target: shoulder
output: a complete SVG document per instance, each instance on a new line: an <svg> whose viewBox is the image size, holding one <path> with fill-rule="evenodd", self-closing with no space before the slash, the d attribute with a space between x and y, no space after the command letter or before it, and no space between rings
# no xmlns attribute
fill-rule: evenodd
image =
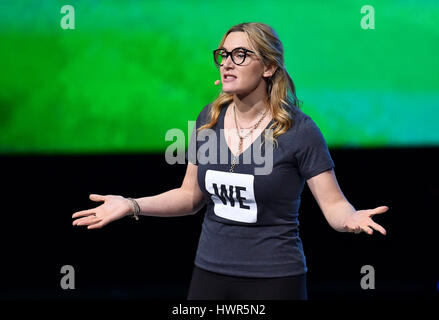
<svg viewBox="0 0 439 320"><path fill-rule="evenodd" d="M208 120L210 116L210 112L213 103L211 102L204 106L203 107L199 113L197 117L197 123L201 124L205 124Z"/></svg>
<svg viewBox="0 0 439 320"><path fill-rule="evenodd" d="M289 104L287 108L292 120L292 125L290 129L289 128L290 133L295 135L298 134L308 134L314 131L319 130L316 123L314 121L310 116L295 106Z"/></svg>
<svg viewBox="0 0 439 320"><path fill-rule="evenodd" d="M209 103L204 106L203 107L200 112L200 115L208 114L210 111L212 107L213 103L214 102L211 102Z"/></svg>
<svg viewBox="0 0 439 320"><path fill-rule="evenodd" d="M292 125L289 130L285 134L285 136L282 141L286 144L285 148L289 149L293 149L292 153L297 152L301 152L310 148L318 148L326 146L326 141L324 135L311 116L310 116L298 108L293 106L288 108L291 112L292 120Z"/></svg>

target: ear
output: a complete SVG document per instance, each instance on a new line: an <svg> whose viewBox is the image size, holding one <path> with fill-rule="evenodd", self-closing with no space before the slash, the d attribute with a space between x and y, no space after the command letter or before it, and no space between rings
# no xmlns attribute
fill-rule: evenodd
<svg viewBox="0 0 439 320"><path fill-rule="evenodd" d="M273 76L277 69L277 66L273 64L274 65L265 66L264 68L264 72L262 76L266 78L271 78L269 77Z"/></svg>

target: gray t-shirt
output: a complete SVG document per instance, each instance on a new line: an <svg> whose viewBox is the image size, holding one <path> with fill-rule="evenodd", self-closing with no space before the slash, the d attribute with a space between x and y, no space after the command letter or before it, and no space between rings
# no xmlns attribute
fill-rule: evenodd
<svg viewBox="0 0 439 320"><path fill-rule="evenodd" d="M233 172L229 172L233 156L229 148L221 150L221 143L227 145L223 134L225 113L227 105L223 105L217 122L211 129L215 132L218 141L214 163L202 164L191 149L195 143L195 151L209 155L210 149L202 147L209 139L200 142L195 135L195 129L208 122L208 112L212 104L207 104L197 117L196 123L185 158L198 166L198 183L206 201L206 210L194 265L207 270L227 275L246 277L282 277L307 273L306 261L299 233L299 223L298 218L301 194L306 180L320 173L333 168L334 164L321 131L310 117L294 106L288 108L293 121L293 126L283 134L277 137L278 145L272 152L272 170L270 174L255 174L255 169L260 163L255 163L250 156L251 162L244 162L244 157L248 158L260 144L254 143L241 154ZM220 153L226 152L228 159L227 164L220 160ZM264 156L267 140L260 149ZM264 141L262 133L258 141ZM273 120L265 128L269 128Z"/></svg>

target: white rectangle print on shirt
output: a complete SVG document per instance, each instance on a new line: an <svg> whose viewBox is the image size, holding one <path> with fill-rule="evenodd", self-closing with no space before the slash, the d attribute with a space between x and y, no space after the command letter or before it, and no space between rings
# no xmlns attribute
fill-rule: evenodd
<svg viewBox="0 0 439 320"><path fill-rule="evenodd" d="M233 173L221 171L211 170L206 170L205 181L206 190L210 193L212 201L214 202L214 213L218 216L227 219L247 223L257 223L257 205L254 194L254 176L250 174Z"/></svg>

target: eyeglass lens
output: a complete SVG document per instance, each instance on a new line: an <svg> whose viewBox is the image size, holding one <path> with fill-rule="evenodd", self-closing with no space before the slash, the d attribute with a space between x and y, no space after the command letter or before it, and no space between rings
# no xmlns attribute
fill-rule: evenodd
<svg viewBox="0 0 439 320"><path fill-rule="evenodd" d="M246 57L246 55L245 51L239 48L235 48L231 53L232 60L235 64L239 64L238 65L243 63ZM219 65L223 63L227 58L227 52L224 50L217 50L215 56L215 62Z"/></svg>

